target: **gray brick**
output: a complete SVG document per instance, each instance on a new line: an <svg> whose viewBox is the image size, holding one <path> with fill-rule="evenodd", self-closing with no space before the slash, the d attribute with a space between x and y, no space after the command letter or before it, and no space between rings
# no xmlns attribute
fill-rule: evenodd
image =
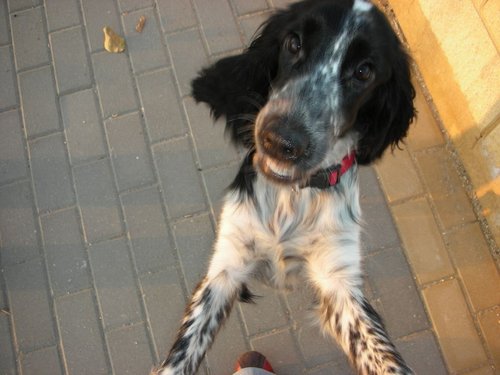
<svg viewBox="0 0 500 375"><path fill-rule="evenodd" d="M213 0L209 2L205 0L193 0L197 8L197 12L201 22L201 27L208 43L210 54L215 54L239 48L241 47L241 42L238 29L230 7L227 0Z"/></svg>
<svg viewBox="0 0 500 375"><path fill-rule="evenodd" d="M313 297L315 294L314 290L306 284L298 287L291 293L287 293L285 297L289 311L294 322L303 323L308 324L312 315L315 314L314 309L313 301Z"/></svg>
<svg viewBox="0 0 500 375"><path fill-rule="evenodd" d="M4 313L0 313L0 346L3 350L0 350L0 374L5 375L17 375L16 366L16 362L14 353L12 336L11 336L9 315Z"/></svg>
<svg viewBox="0 0 500 375"><path fill-rule="evenodd" d="M254 0L250 2L251 1L245 0L232 0L232 2L236 8L237 13L240 15L263 10L268 9L268 6L266 0Z"/></svg>
<svg viewBox="0 0 500 375"><path fill-rule="evenodd" d="M84 90L68 95L62 96L60 100L63 123L68 143L68 148L70 160L73 165L91 159L95 159L106 155L106 144L100 118L97 109L95 96L93 90Z"/></svg>
<svg viewBox="0 0 500 375"><path fill-rule="evenodd" d="M3 266L24 262L32 258L37 257L39 253L36 224L34 213L34 204L30 185L27 181L23 183L15 184L0 189L0 223L2 243L2 262Z"/></svg>
<svg viewBox="0 0 500 375"><path fill-rule="evenodd" d="M339 362L344 359L345 355L338 345L336 345L330 337L325 337L321 332L319 326L309 321L298 326L295 333L299 346L306 363L307 367L313 367L330 362Z"/></svg>
<svg viewBox="0 0 500 375"><path fill-rule="evenodd" d="M390 212L385 202L371 203L366 203L362 201L361 204L363 219L365 223L362 234L362 247L364 251L368 253L379 249L393 247L399 245L400 241Z"/></svg>
<svg viewBox="0 0 500 375"><path fill-rule="evenodd" d="M269 358L276 373L281 374L293 375L298 374L303 374L303 366L298 352L293 339L289 331L285 330L271 335L255 339L251 341L253 349L265 354L267 358Z"/></svg>
<svg viewBox="0 0 500 375"><path fill-rule="evenodd" d="M128 230L132 244L132 247L138 272L141 273L167 266L175 263L174 253L172 241L169 234L165 218L162 211L161 198L157 188L153 187L141 191L128 193L122 196L123 207Z"/></svg>
<svg viewBox="0 0 500 375"><path fill-rule="evenodd" d="M59 93L91 85L90 70L89 63L86 54L86 48L81 27L71 29L57 32L50 34L50 40L55 68L56 82Z"/></svg>
<svg viewBox="0 0 500 375"><path fill-rule="evenodd" d="M14 12L20 10L35 7L42 4L42 0L7 0L9 5L9 8L10 12Z"/></svg>
<svg viewBox="0 0 500 375"><path fill-rule="evenodd" d="M74 204L75 198L73 190L71 173L66 151L65 142L62 134L58 133L38 140L30 143L31 166L34 182L36 199L39 210L43 211L61 208Z"/></svg>
<svg viewBox="0 0 500 375"><path fill-rule="evenodd" d="M60 29L66 28L80 24L79 5L78 0L51 0L46 2L45 3L45 8L49 32Z"/></svg>
<svg viewBox="0 0 500 375"><path fill-rule="evenodd" d="M335 374L350 375L354 375L354 372L348 361L345 356L342 360L322 366L311 369L307 374L314 375L328 375Z"/></svg>
<svg viewBox="0 0 500 375"><path fill-rule="evenodd" d="M197 23L196 17L189 1L167 0L157 0L157 2L161 25L164 32L167 33L177 30L195 26Z"/></svg>
<svg viewBox="0 0 500 375"><path fill-rule="evenodd" d="M169 65L169 61L163 41L159 25L157 24L155 15L153 9L140 10L142 11L132 12L124 15L123 18L127 47L131 60L133 72L138 73L157 68L163 67ZM141 34L135 30L136 24L141 16L145 16L146 20L145 25Z"/></svg>
<svg viewBox="0 0 500 375"><path fill-rule="evenodd" d="M249 46L251 41L254 37L260 25L268 19L271 13L270 11L265 13L260 13L247 17L240 19L240 23L243 33L245 46ZM249 1L244 3L250 3Z"/></svg>
<svg viewBox="0 0 500 375"><path fill-rule="evenodd" d="M181 106L177 93L177 89L172 74L171 70L163 70L143 75L137 78L143 110L144 108L145 121L151 141L154 142L185 134L187 130L184 123L184 118L180 108Z"/></svg>
<svg viewBox="0 0 500 375"><path fill-rule="evenodd" d="M247 333L250 336L272 330L272 329L285 326L288 322L283 308L280 302L279 293L275 290L256 282L252 282L249 287L252 292L260 297L256 300L257 304L240 304L240 308L242 312L243 320Z"/></svg>
<svg viewBox="0 0 500 375"><path fill-rule="evenodd" d="M431 331L424 331L403 339L396 341L396 345L403 357L416 374L423 374L444 375L448 373L443 360L440 354L440 351L435 339Z"/></svg>
<svg viewBox="0 0 500 375"><path fill-rule="evenodd" d="M122 225L122 221L120 216L119 203L112 177L112 172L107 159L103 159L91 164L82 166L74 169L76 185L76 189L82 214L82 218L87 239L91 243L97 240L112 237L123 233Z"/></svg>
<svg viewBox="0 0 500 375"><path fill-rule="evenodd" d="M47 36L44 30L44 22L42 8L38 7L14 14L11 14L11 23L14 49L16 61L17 70L26 69L49 62L49 53Z"/></svg>
<svg viewBox="0 0 500 375"><path fill-rule="evenodd" d="M380 299L384 312L384 319L388 330L391 337L399 337L428 328L427 318L421 301L405 257L399 247L395 249L390 249L366 258L365 262L365 266L369 279L372 283L376 296Z"/></svg>
<svg viewBox="0 0 500 375"><path fill-rule="evenodd" d="M186 98L184 101L190 126L192 131L196 149L199 157L200 165L205 168L227 163L239 159L238 155L235 149L224 136L224 124L222 120L213 125L208 107L202 104L198 105L190 98Z"/></svg>
<svg viewBox="0 0 500 375"><path fill-rule="evenodd" d="M103 28L107 26L111 27L116 33L121 34L120 18L114 0L101 0L99 1L82 1L82 5L87 34L89 39L91 52L99 51L104 49L103 44Z"/></svg>
<svg viewBox="0 0 500 375"><path fill-rule="evenodd" d="M162 186L162 190L166 200L170 215L173 217L179 217L205 209L206 205L199 175L195 166L189 143L187 139L180 139L163 144L159 144L154 147L154 156L160 177Z"/></svg>
<svg viewBox="0 0 500 375"><path fill-rule="evenodd" d="M91 287L86 254L83 244L83 239L80 230L79 218L75 209L70 209L41 217L41 222L43 233L44 247L53 294L57 296L70 293Z"/></svg>
<svg viewBox="0 0 500 375"><path fill-rule="evenodd" d="M207 59L201 38L198 30L189 30L172 35L167 38L167 42L171 52L176 76L180 89L182 95L190 94L191 90L190 83L192 79L196 77L198 71L207 63Z"/></svg>
<svg viewBox="0 0 500 375"><path fill-rule="evenodd" d="M13 64L11 46L0 47L0 81L2 84L0 87L0 109L4 109L16 105L18 101L16 94L17 90L16 86L15 71Z"/></svg>
<svg viewBox="0 0 500 375"><path fill-rule="evenodd" d="M136 113L126 115L109 119L105 123L110 146L111 156L117 178L119 190L123 190L151 183L155 180L150 153L144 137L144 132L140 116Z"/></svg>
<svg viewBox="0 0 500 375"><path fill-rule="evenodd" d="M110 350L110 354L115 374L133 375L148 373L151 369L153 362L153 357L151 351L147 333L144 324L140 323L135 325L126 327L119 330L113 331L107 334Z"/></svg>
<svg viewBox="0 0 500 375"><path fill-rule="evenodd" d="M114 54L105 52L92 56L94 67L94 71L103 113L104 118L108 117L138 108L134 91L134 86L130 73L126 54Z"/></svg>
<svg viewBox="0 0 500 375"><path fill-rule="evenodd" d="M212 374L232 374L234 370L234 362L241 354L249 350L246 344L244 335L238 319L238 315L236 311L233 311L229 319L223 326L217 335L214 344L208 353L207 359L211 375Z"/></svg>
<svg viewBox="0 0 500 375"><path fill-rule="evenodd" d="M56 347L52 346L28 353L24 355L21 360L21 366L23 370L23 375L62 375L63 371L61 365L59 354Z"/></svg>
<svg viewBox="0 0 500 375"><path fill-rule="evenodd" d="M272 5L276 8L283 8L287 7L294 2L296 1L294 0L272 0Z"/></svg>
<svg viewBox="0 0 500 375"><path fill-rule="evenodd" d="M2 137L0 137L0 184L20 178L26 177L28 172L27 167L27 161L24 143L23 141L24 135L22 129L21 119L17 110L0 113L0 122L2 129Z"/></svg>
<svg viewBox="0 0 500 375"><path fill-rule="evenodd" d="M134 273L130 259L127 244L124 238L121 238L98 243L89 248L90 259L94 276L97 295L102 311L102 316L104 323L107 328L114 328L142 320L141 307L134 277Z"/></svg>
<svg viewBox="0 0 500 375"><path fill-rule="evenodd" d="M61 344L64 354L69 374L88 375L101 375L110 374L110 370L106 354L106 349L99 321L100 318L97 313L95 303L90 291L86 291L79 293L56 299L55 303L61 339Z"/></svg>
<svg viewBox="0 0 500 375"><path fill-rule="evenodd" d="M9 19L7 6L7 2L5 0L1 0L3 1L0 1L0 45L7 44L11 43L10 42L10 31L8 19Z"/></svg>
<svg viewBox="0 0 500 375"><path fill-rule="evenodd" d="M9 297L11 314L17 343L20 351L24 352L28 352L34 349L55 344L52 314L49 302L48 287L44 272L44 268L39 259L34 259L21 264L5 267L4 272L6 287Z"/></svg>
<svg viewBox="0 0 500 375"><path fill-rule="evenodd" d="M155 6L154 5L154 0L118 0L118 2L120 6L121 11L125 13L133 10L138 9Z"/></svg>
<svg viewBox="0 0 500 375"><path fill-rule="evenodd" d="M148 318L150 325L152 334L156 347L156 355L162 357L173 343L178 330L186 303L186 301L178 274L173 266L164 271L152 274L146 274L141 278L141 282Z"/></svg>
<svg viewBox="0 0 500 375"><path fill-rule="evenodd" d="M59 130L60 126L57 105L57 99L52 72L50 67L43 67L43 68L19 74L19 81L21 101L23 110L24 122L28 136L34 137L47 132Z"/></svg>
<svg viewBox="0 0 500 375"><path fill-rule="evenodd" d="M214 236L213 228L207 215L203 215L175 224L173 229L184 276L188 286L188 292L191 293L196 285L204 275L208 265L208 261L212 251Z"/></svg>
<svg viewBox="0 0 500 375"><path fill-rule="evenodd" d="M233 163L233 164L220 168L203 172L203 175L207 189L210 202L215 218L219 218L223 203L223 198L229 185L234 179L240 167L239 164Z"/></svg>

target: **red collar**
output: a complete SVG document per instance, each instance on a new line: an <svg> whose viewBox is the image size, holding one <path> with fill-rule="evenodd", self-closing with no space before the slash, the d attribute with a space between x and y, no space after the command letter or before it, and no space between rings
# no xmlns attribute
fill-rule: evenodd
<svg viewBox="0 0 500 375"><path fill-rule="evenodd" d="M352 151L342 159L341 163L321 170L315 173L303 187L312 187L316 188L325 189L337 185L340 181L340 177L346 173L356 162L356 156L355 151Z"/></svg>

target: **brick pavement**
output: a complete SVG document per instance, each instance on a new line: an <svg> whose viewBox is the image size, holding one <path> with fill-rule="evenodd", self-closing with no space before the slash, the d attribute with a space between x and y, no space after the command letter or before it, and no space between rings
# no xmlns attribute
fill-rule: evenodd
<svg viewBox="0 0 500 375"><path fill-rule="evenodd" d="M239 52L274 6L284 6L288 1L269 0L0 0L0 231L1 235L0 314L0 375L69 374L145 374L171 344L189 294L203 272L210 253L221 194L238 168L239 153L225 143L221 126L212 126L207 108L195 105L189 95L189 82L203 65L223 55ZM361 169L362 203L368 225L364 238L367 295L386 320L387 326L399 349L419 374L444 374L455 369L446 349L446 322L441 324L432 304L440 305L440 288L459 296L450 302L460 311L468 310L459 285L481 288L466 271L439 284L427 284L444 275L455 275L457 260L450 265L444 248L443 262L428 266L412 257L412 237L405 231L404 206L428 216L427 200L434 201L419 184L402 183L402 190L391 191L391 177L383 165L409 162L398 156L395 162L388 158L377 171L384 181L384 195L374 168ZM239 352L251 349L264 351L279 374L351 374L344 356L310 324L308 290L282 295L257 284L251 287L261 297L257 305L237 305L198 373L228 375ZM495 352L482 349L484 341L499 346L490 328L495 326L494 305L499 303L494 297L472 301L477 310L471 333L484 329L476 344L478 361L456 370L460 373L486 374ZM102 26L107 25L126 37L128 50L122 54L109 54L102 49ZM134 24L142 14L148 18L142 34L134 32ZM431 233L442 227L430 223L428 228ZM452 345L452 354L467 351ZM440 354L443 341L447 366ZM405 199L392 197L407 191ZM458 253L463 241L455 240ZM488 256L487 248L481 248L485 260ZM416 273L416 283L407 259ZM439 203L431 207L441 213ZM466 312L465 325L471 321Z"/></svg>

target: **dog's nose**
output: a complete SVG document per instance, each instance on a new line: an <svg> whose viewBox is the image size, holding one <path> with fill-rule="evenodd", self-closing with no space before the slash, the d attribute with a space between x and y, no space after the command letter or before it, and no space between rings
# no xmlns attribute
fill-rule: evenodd
<svg viewBox="0 0 500 375"><path fill-rule="evenodd" d="M278 160L292 162L296 161L305 155L309 146L309 138L305 132L298 129L283 125L276 121L265 128L265 130L262 130L259 138L262 147L266 154Z"/></svg>

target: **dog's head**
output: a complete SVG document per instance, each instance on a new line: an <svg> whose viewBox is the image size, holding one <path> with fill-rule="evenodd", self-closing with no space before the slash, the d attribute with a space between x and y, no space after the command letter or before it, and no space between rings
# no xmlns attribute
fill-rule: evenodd
<svg viewBox="0 0 500 375"><path fill-rule="evenodd" d="M257 149L255 160L262 172L274 181L286 183L305 180L316 171L338 161L342 143L356 150L358 163L367 164L380 157L388 146L395 146L406 136L407 130L415 114L413 103L415 94L410 79L409 59L400 42L382 12L367 0L305 0L297 3L271 17L262 27L260 33L243 54L223 59L203 71L193 82L193 94L196 100L207 102L216 118L222 115L226 117L228 130L235 142Z"/></svg>

